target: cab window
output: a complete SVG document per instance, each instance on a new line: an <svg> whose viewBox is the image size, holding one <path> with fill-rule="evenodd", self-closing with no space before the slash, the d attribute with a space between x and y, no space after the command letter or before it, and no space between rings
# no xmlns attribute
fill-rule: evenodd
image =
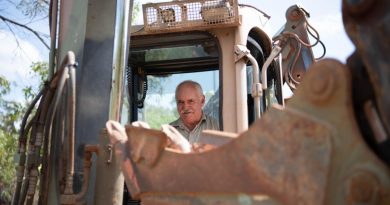
<svg viewBox="0 0 390 205"><path fill-rule="evenodd" d="M139 120L147 122L152 128L159 129L162 124L168 124L179 117L176 109L175 92L176 86L181 82L187 80L192 80L198 82L202 87L206 98L206 102L203 110L207 114L212 116L221 123L220 110L221 110L220 101L220 70L219 47L217 39L205 32L193 32L191 33L186 33L166 34L162 37L157 35L149 36L136 36L132 37L131 41L129 60L129 66L127 76L128 106L127 117L130 122Z"/></svg>

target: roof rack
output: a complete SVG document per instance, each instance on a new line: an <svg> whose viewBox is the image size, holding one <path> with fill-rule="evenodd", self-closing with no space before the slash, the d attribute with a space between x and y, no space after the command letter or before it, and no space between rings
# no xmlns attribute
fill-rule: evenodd
<svg viewBox="0 0 390 205"><path fill-rule="evenodd" d="M188 30L188 29L195 30L210 28L231 26L235 26L239 25L238 5L237 0L186 0L182 1L176 1L157 3L149 3L143 5L143 13L145 29L146 32L170 32Z"/></svg>

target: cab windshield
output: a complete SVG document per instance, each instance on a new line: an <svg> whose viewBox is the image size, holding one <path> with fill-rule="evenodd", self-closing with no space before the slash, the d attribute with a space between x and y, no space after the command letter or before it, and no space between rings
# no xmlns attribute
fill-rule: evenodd
<svg viewBox="0 0 390 205"><path fill-rule="evenodd" d="M176 109L175 92L176 87L181 81L190 80L198 82L202 87L206 98L206 102L203 110L207 114L211 115L215 118L220 121L220 112L221 108L220 103L220 71L219 46L215 38L205 32L193 33L185 33L164 35L163 39L158 36L134 36L131 40L129 60L130 69L128 69L127 76L129 84L127 85L129 97L127 114L126 116L130 122L139 120L147 122L152 128L159 129L162 124L168 124L179 117Z"/></svg>

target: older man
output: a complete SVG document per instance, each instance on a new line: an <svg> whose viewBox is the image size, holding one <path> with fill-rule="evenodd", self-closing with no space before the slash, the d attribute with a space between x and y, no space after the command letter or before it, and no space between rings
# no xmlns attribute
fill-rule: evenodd
<svg viewBox="0 0 390 205"><path fill-rule="evenodd" d="M206 129L219 130L219 123L213 118L205 114L202 109L205 103L205 96L203 95L203 91L199 83L192 81L189 80L181 82L176 89L175 95L177 106L177 110L180 116L177 120L169 124L178 130L184 137L188 139L191 144L197 143L198 142L201 131Z"/></svg>

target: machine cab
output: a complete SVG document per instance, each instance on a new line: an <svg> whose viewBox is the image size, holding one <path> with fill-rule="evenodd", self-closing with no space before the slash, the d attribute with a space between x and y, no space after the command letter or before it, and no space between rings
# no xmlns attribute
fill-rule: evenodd
<svg viewBox="0 0 390 205"><path fill-rule="evenodd" d="M219 91L220 83L220 47L217 38L213 37L210 33L202 31L195 32L183 32L174 34L156 35L152 37L136 36L131 39L131 45L129 59L130 63L127 74L128 90L130 94L131 116L131 121L139 120L148 122L152 128L159 129L161 124L173 121L178 117L176 110L176 103L174 98L176 85L185 80L192 80L198 82L204 90L207 102L204 108L205 112L218 120L220 111L219 101L220 97Z"/></svg>
<svg viewBox="0 0 390 205"><path fill-rule="evenodd" d="M174 121L178 117L174 95L176 86L184 80L192 80L197 82L202 86L206 99L204 112L218 120L221 130L235 133L244 132L255 119L254 112L254 102L251 96L253 80L252 62L240 54L247 51L256 60L257 66L261 67L271 51L271 41L269 36L261 29L267 20L267 15L257 9L243 5L239 6L236 1L217 1L212 4L208 1L181 1L177 2L156 3L143 5L144 25L140 26L132 26L128 61L129 66L126 73L129 98L129 121L141 120L150 124L152 128L159 129L160 125ZM264 112L267 104L282 103L281 89L274 87L281 80L272 63L268 79L272 91L261 97L262 104L261 111ZM219 2L226 2L223 4L216 4Z"/></svg>

